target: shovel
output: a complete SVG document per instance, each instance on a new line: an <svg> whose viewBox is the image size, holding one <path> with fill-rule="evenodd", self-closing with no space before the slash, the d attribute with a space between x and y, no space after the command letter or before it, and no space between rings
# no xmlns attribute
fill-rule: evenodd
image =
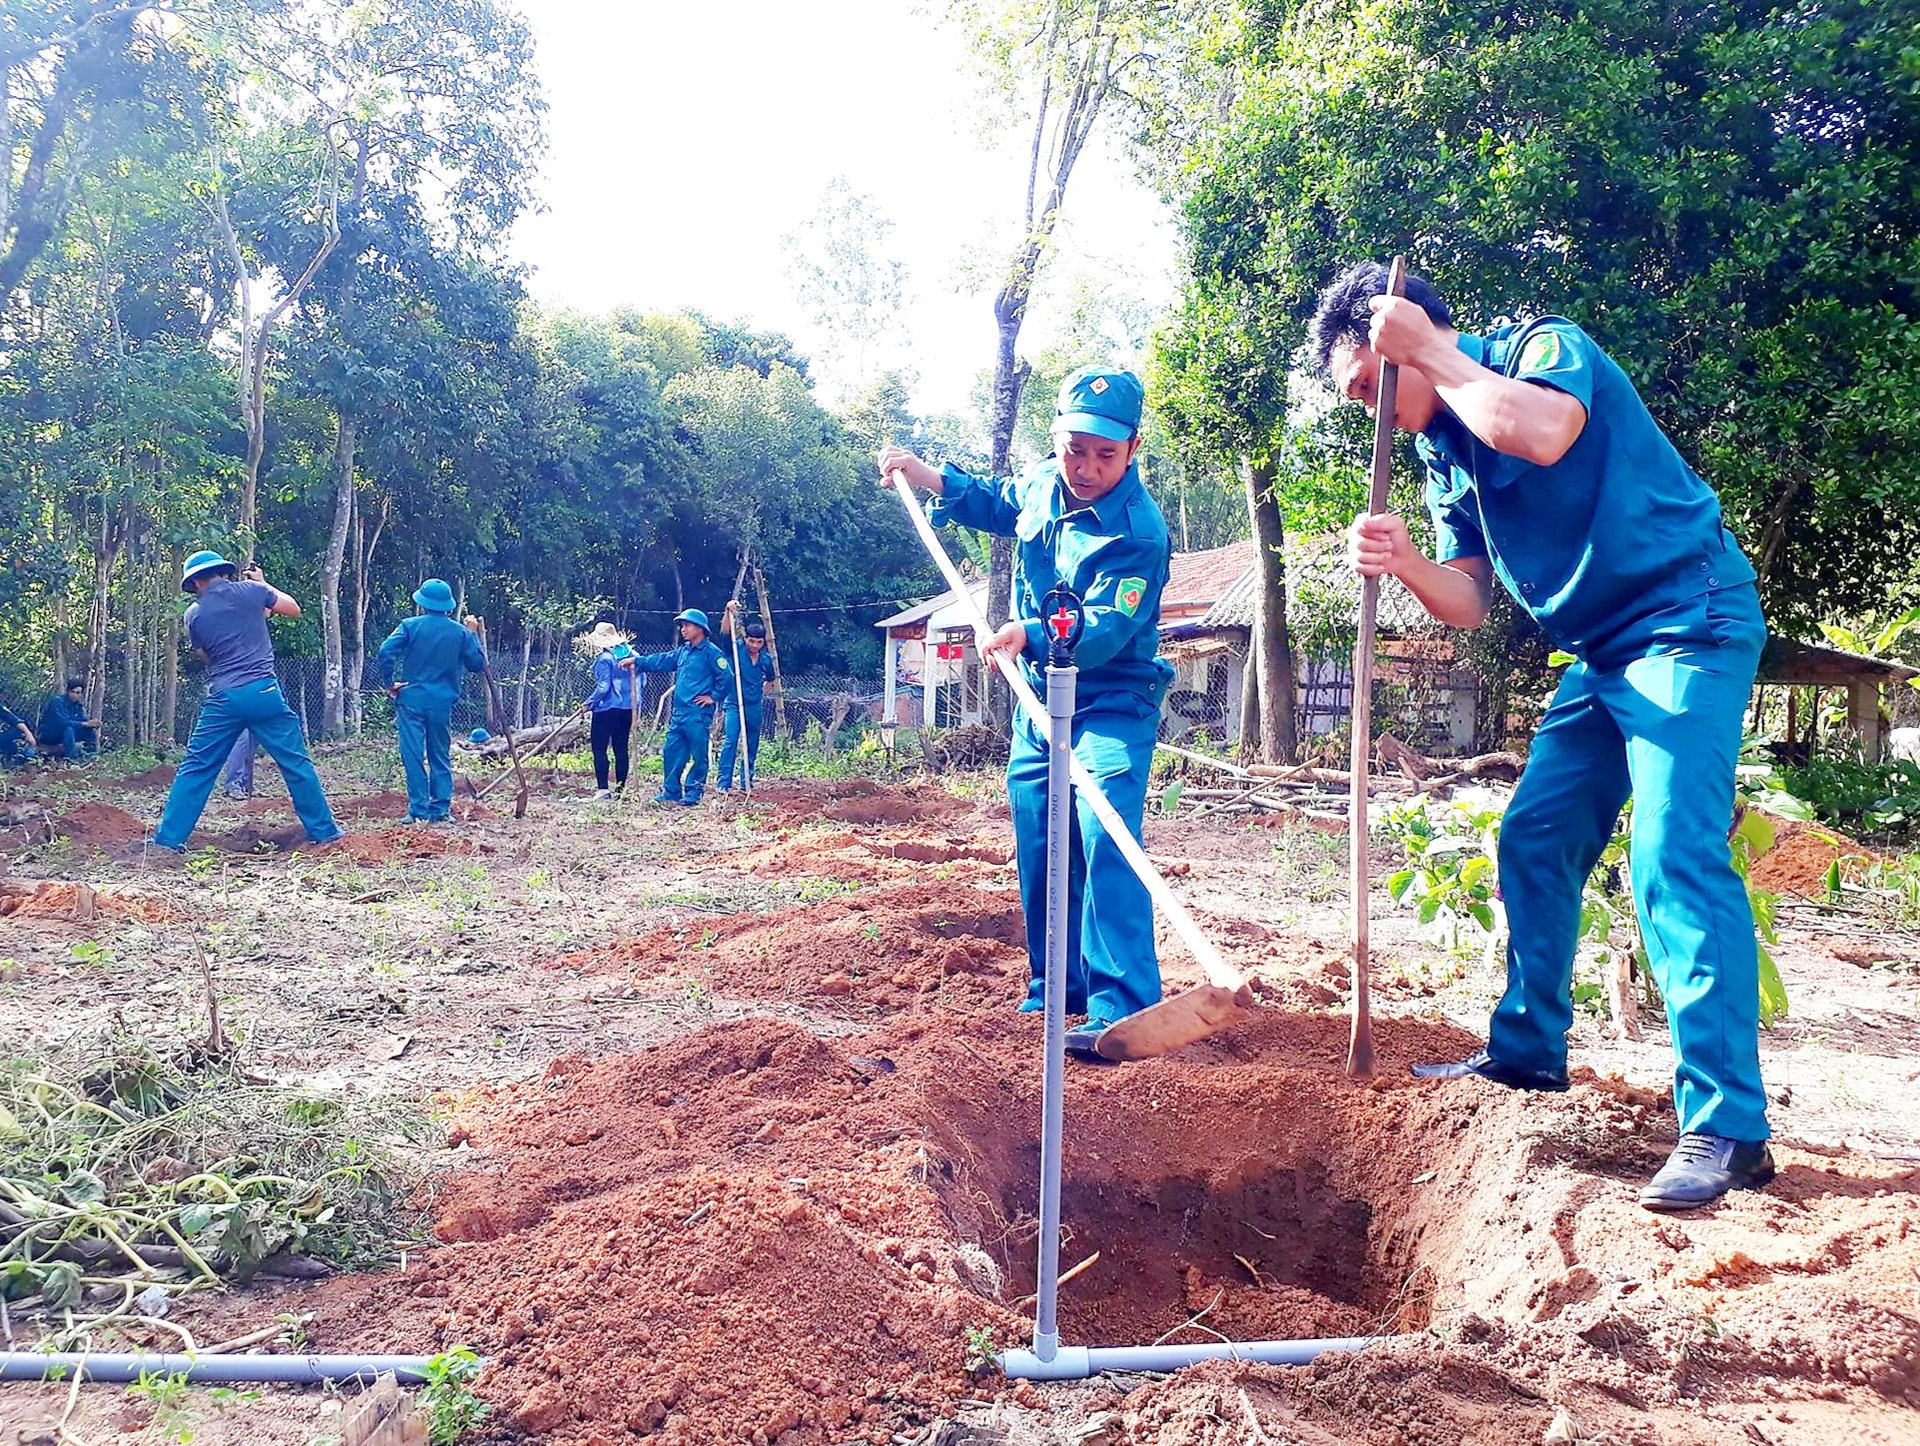
<svg viewBox="0 0 1920 1446"><path fill-rule="evenodd" d="M514 756L514 767L498 776L475 794L475 800L483 799L508 777L517 775L522 762L530 762L549 747L572 723L587 712L587 705L583 704L553 729L526 755L525 761ZM509 733L509 745L511 750L511 737Z"/></svg>
<svg viewBox="0 0 1920 1446"><path fill-rule="evenodd" d="M1169 889L1078 755L1070 756L1072 787L1084 798L1142 885L1197 961L1208 980L1124 1018L1100 1034L1095 1046L1103 1058L1128 1061L1160 1056L1213 1035L1234 1022L1253 1001L1247 979L1224 960ZM970 623L983 640L993 633L984 613L942 546L903 473L896 470L890 477L925 547L958 597L970 611ZM1049 726L1047 710L1017 665L998 652L992 657L1026 714L1044 734Z"/></svg>
<svg viewBox="0 0 1920 1446"><path fill-rule="evenodd" d="M1350 970L1350 1041L1347 1068L1350 1077L1370 1077L1375 1069L1370 1019L1369 979L1370 953L1368 815L1371 748L1371 700L1380 578L1372 576L1361 579L1358 631L1353 663L1349 829L1350 837L1350 891L1354 945ZM1370 516L1386 512L1391 471L1391 452L1397 397L1397 365L1384 361L1380 364L1368 508ZM1404 294L1405 257L1395 255L1390 268L1387 295L1397 297Z"/></svg>

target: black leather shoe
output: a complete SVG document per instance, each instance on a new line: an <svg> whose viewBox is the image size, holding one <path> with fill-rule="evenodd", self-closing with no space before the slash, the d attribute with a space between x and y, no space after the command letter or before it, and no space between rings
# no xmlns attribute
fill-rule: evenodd
<svg viewBox="0 0 1920 1446"><path fill-rule="evenodd" d="M1482 1049L1462 1062L1413 1065L1410 1071L1415 1078L1447 1080L1471 1077L1479 1077L1510 1088L1540 1091L1563 1092L1570 1088L1568 1078L1564 1071L1548 1072L1525 1070L1501 1064Z"/></svg>
<svg viewBox="0 0 1920 1446"><path fill-rule="evenodd" d="M1703 1133L1684 1134L1664 1165L1642 1191L1639 1200L1644 1208L1659 1211L1683 1210L1710 1203L1732 1189L1761 1188L1775 1177L1774 1162L1766 1142L1745 1142Z"/></svg>

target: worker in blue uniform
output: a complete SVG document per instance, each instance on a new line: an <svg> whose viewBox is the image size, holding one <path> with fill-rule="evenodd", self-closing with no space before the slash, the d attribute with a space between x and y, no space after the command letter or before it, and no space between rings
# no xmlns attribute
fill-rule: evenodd
<svg viewBox="0 0 1920 1446"><path fill-rule="evenodd" d="M1163 515L1143 485L1136 462L1144 388L1131 372L1096 366L1073 371L1060 386L1052 429L1055 454L1010 480L983 481L950 465L936 469L902 448L888 447L878 457L883 478L902 471L909 483L936 495L931 518L1016 538L1011 620L983 644L983 650L1019 660L1036 691L1044 695L1048 637L1041 618L1043 597L1062 584L1084 601L1086 626L1074 654L1078 671L1072 747L1138 840L1162 701L1173 671L1158 655L1158 615L1172 553ZM1081 1059L1099 1060L1094 1044L1102 1030L1161 999L1151 898L1084 799L1075 800L1069 874L1066 1010L1087 1018L1066 1033L1066 1048ZM1023 1012L1044 1008L1048 747L1045 728L1020 712L1014 720L1007 778L1031 970Z"/></svg>
<svg viewBox="0 0 1920 1446"><path fill-rule="evenodd" d="M182 852L238 736L248 731L279 765L297 816L311 842L326 843L341 836L308 753L299 721L279 688L267 617L298 618L301 607L292 597L265 583L257 565L241 576L236 565L210 550L191 555L183 566L182 589L197 598L184 615L189 640L208 665L208 693L197 716L152 842L159 850Z"/></svg>
<svg viewBox="0 0 1920 1446"><path fill-rule="evenodd" d="M1631 884L1649 962L1671 1023L1680 1143L1639 1197L1651 1210L1685 1209L1774 1176L1758 1052L1759 980L1753 917L1728 847L1743 718L1765 636L1753 569L1723 525L1718 499L1661 432L1623 370L1576 324L1551 316L1471 335L1454 330L1447 305L1419 278L1409 277L1405 298L1388 298L1386 268L1367 262L1343 274L1322 296L1311 334L1316 359L1345 395L1374 409L1381 360L1399 364L1397 425L1415 434L1437 546L1431 560L1413 546L1402 517L1360 517L1350 532L1350 559L1362 575L1396 575L1440 622L1471 628L1485 620L1496 580L1538 622L1555 647L1573 655L1539 728L1499 837L1498 870L1510 934L1506 988L1493 1013L1487 1047L1463 1062L1415 1067L1422 1078L1482 1077L1514 1088L1564 1090L1582 886L1632 796Z"/></svg>
<svg viewBox="0 0 1920 1446"><path fill-rule="evenodd" d="M442 579L430 578L412 596L420 613L401 622L379 648L375 661L379 679L394 701L396 727L407 784L409 822L440 822L450 819L453 784L451 761L451 710L461 691L465 672L483 672L487 662L472 619L465 626L453 620L458 604L450 586Z"/></svg>
<svg viewBox="0 0 1920 1446"><path fill-rule="evenodd" d="M700 609L688 608L675 617L682 643L670 651L637 656L632 664L639 673L674 673L675 679L670 718L663 746L663 784L653 802L697 805L707 784L709 740L717 701L734 687L725 655L710 639L709 617Z"/></svg>
<svg viewBox="0 0 1920 1446"><path fill-rule="evenodd" d="M755 778L764 716L764 696L770 687L777 693L779 685L773 659L767 648L765 623L756 620L740 624L740 605L737 600L728 602L721 623L722 635L740 640L735 654L734 687L723 691L720 701L723 717L723 738L716 789L723 792L732 788L743 730L745 735L744 769L740 779L744 787Z"/></svg>
<svg viewBox="0 0 1920 1446"><path fill-rule="evenodd" d="M84 678L69 677L62 693L50 695L43 706L37 735L41 756L62 758L72 762L86 762L98 756L101 719L90 716L86 703L86 683Z"/></svg>

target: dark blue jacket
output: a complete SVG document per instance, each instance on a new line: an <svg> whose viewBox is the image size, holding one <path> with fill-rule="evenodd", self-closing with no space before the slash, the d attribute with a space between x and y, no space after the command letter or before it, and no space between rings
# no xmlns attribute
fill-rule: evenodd
<svg viewBox="0 0 1920 1446"><path fill-rule="evenodd" d="M464 671L481 672L486 668L486 658L475 633L446 615L429 613L411 617L402 622L379 648L375 663L382 686L392 687L397 666L407 685L400 693L395 703L417 713L448 712L460 694Z"/></svg>
<svg viewBox="0 0 1920 1446"><path fill-rule="evenodd" d="M638 671L649 673L673 672L675 676L672 716L677 720L691 719L706 711L693 700L704 695L716 701L731 695L733 687L732 675L724 654L709 638L697 644L683 643L670 651L638 656L634 662Z"/></svg>

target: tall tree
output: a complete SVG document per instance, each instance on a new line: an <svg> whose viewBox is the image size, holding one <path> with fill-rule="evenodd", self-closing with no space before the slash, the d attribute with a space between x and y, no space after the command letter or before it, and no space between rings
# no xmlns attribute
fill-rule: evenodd
<svg viewBox="0 0 1920 1446"><path fill-rule="evenodd" d="M898 325L906 278L903 264L884 255L885 238L892 225L872 197L855 192L843 176L830 180L817 212L785 239L788 279L822 333L821 356L832 384L833 399L844 402L862 394L876 378L885 341Z"/></svg>

